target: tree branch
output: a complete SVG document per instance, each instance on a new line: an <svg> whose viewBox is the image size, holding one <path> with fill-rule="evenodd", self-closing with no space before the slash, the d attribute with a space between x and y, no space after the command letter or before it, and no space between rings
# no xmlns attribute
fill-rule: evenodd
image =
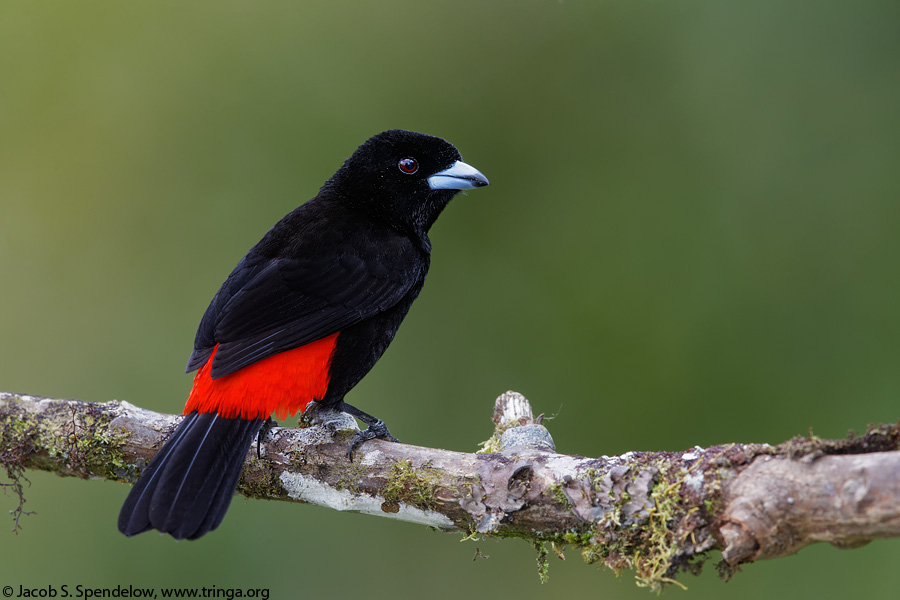
<svg viewBox="0 0 900 600"><path fill-rule="evenodd" d="M856 547L877 538L900 536L900 432L897 425L873 427L864 435L835 441L799 437L774 447L766 444L730 444L677 452L631 452L615 457L588 458L556 454L551 437L522 395L509 392L497 399L494 417L495 433L480 453L462 453L373 440L365 444L349 463L345 451L357 424L348 415L310 409L298 429L273 427L258 448L252 448L238 490L247 497L308 503L422 523L441 530L531 540L545 562L547 543L559 554L568 547L579 548L587 562L602 562L617 571L634 568L638 584L657 589L683 570L698 572L709 550L722 549L721 574L729 578L739 564L791 554L811 543L825 541L843 548ZM20 482L24 469L39 469L74 476L133 482L180 420L179 416L151 412L124 402L93 403L0 393L0 460L19 499L14 528L24 513Z"/></svg>

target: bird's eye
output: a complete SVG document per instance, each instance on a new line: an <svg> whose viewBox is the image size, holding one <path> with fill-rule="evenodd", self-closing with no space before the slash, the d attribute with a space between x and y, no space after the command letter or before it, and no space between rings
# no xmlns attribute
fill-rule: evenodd
<svg viewBox="0 0 900 600"><path fill-rule="evenodd" d="M398 163L398 166L401 171L406 174L413 174L417 172L419 168L419 165L416 159L409 157L401 159Z"/></svg>

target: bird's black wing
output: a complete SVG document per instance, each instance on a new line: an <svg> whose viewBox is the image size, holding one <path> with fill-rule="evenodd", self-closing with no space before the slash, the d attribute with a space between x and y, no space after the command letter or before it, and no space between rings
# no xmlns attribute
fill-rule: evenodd
<svg viewBox="0 0 900 600"><path fill-rule="evenodd" d="M405 236L392 236L377 240L344 240L337 253L330 243L327 248L310 244L308 250L292 249L295 258L265 258L251 251L234 270L210 304L201 322L187 370L192 371L203 365L218 344L212 367L212 378L221 377L276 353L294 348L328 336L394 306L424 277L425 264L419 250Z"/></svg>

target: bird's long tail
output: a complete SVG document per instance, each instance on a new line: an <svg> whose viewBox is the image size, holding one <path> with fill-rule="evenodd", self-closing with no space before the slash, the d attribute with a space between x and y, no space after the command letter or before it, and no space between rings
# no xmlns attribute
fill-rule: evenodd
<svg viewBox="0 0 900 600"><path fill-rule="evenodd" d="M121 510L118 521L118 529L128 537L152 529L172 535L176 539L195 539L216 528L221 522L231 502L250 446L265 422L261 419L222 418L215 413L191 413L187 415L132 488Z"/></svg>

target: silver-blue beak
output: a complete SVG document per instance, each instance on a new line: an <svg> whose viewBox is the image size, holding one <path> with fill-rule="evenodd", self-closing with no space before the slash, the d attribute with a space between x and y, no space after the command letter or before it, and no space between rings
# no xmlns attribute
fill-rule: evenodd
<svg viewBox="0 0 900 600"><path fill-rule="evenodd" d="M448 168L433 175L427 179L431 189L445 189L460 190L477 188L489 185L489 181L483 174L473 167L461 161L457 161Z"/></svg>

